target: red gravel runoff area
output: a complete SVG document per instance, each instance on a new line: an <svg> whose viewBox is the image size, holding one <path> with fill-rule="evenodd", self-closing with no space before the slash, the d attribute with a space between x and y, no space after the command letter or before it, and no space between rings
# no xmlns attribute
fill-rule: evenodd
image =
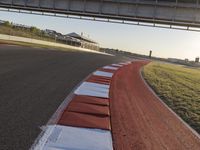
<svg viewBox="0 0 200 150"><path fill-rule="evenodd" d="M121 68L117 71L112 80L111 85L110 95L111 123L114 146L114 150L145 150L149 149L158 150L166 149L175 150L200 150L200 141L199 137L194 134L185 124L160 101L148 87L145 83L140 74L141 68L149 62L146 61L136 61L131 64Z"/></svg>

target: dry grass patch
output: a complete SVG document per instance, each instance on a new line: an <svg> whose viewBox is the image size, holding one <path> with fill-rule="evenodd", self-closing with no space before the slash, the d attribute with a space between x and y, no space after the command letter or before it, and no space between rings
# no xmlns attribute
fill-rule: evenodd
<svg viewBox="0 0 200 150"><path fill-rule="evenodd" d="M151 63L144 67L143 71L143 75L145 79L154 90L161 99L171 108L185 121L199 133L200 133L200 71L199 69L191 68L184 66L169 64L154 62Z"/></svg>

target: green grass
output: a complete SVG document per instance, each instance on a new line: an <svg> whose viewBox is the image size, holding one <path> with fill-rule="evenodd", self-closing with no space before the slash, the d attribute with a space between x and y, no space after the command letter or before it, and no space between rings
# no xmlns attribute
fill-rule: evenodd
<svg viewBox="0 0 200 150"><path fill-rule="evenodd" d="M194 129L199 133L200 133L200 70L198 69L193 68L189 68L185 66L181 66L177 65L160 63L156 62L153 62L144 67L143 71L143 75L145 79L148 83L162 100L171 108L186 122Z"/></svg>

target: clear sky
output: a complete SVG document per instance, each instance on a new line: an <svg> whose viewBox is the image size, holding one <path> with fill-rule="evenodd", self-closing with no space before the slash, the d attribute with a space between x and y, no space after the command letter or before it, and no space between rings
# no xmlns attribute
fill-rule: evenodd
<svg viewBox="0 0 200 150"><path fill-rule="evenodd" d="M101 47L115 48L136 53L144 54L148 55L150 49L152 50L154 56L162 57L166 58L170 57L177 58L188 58L193 61L195 57L200 56L200 32L184 31L168 29L164 29L151 27L145 27L130 25L117 24L101 22L89 21L74 19L61 18L36 15L22 14L18 13L0 12L0 20L6 20L26 25L34 26L38 27L42 29L52 29L65 34L72 32L82 33L89 34L91 38L95 40L99 43Z"/></svg>

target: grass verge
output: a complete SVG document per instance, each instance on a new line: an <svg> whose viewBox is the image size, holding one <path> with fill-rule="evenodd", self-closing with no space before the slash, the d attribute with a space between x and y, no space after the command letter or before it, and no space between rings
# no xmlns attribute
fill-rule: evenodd
<svg viewBox="0 0 200 150"><path fill-rule="evenodd" d="M162 63L156 62L152 62L144 67L143 71L143 75L145 79L152 88L160 98L186 122L194 129L200 134L200 71L199 69L191 68L184 66L169 64Z"/></svg>
<svg viewBox="0 0 200 150"><path fill-rule="evenodd" d="M7 40L0 40L0 44L16 45L21 46L25 46L35 48L41 48L48 49L57 50L70 51L79 51L78 49L76 50L75 48L73 49L60 47L58 46L51 46L39 44L24 42L15 41Z"/></svg>
<svg viewBox="0 0 200 150"><path fill-rule="evenodd" d="M35 33L28 30L23 29L25 30L10 27L8 26L0 25L0 33L3 34L9 35L22 37L35 39L42 40L46 41L55 42L55 39L51 37L43 36L45 35L40 35L39 33Z"/></svg>

